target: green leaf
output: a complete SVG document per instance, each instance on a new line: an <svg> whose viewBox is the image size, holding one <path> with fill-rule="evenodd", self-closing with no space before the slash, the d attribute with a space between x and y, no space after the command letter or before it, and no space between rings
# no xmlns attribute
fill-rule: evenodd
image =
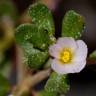
<svg viewBox="0 0 96 96"><path fill-rule="evenodd" d="M43 67L43 66L48 58L49 55L47 51L41 52L40 50L36 49L35 50L32 46L32 44L28 43L24 43L24 46L23 47L25 51L25 57L28 58L28 62L25 64L28 64L29 68L39 69L39 68Z"/></svg>
<svg viewBox="0 0 96 96"><path fill-rule="evenodd" d="M43 28L45 30L47 30L49 35L52 36L54 34L55 30L54 24L51 12L50 11L44 4L38 3L36 3L32 5L29 7L28 13L30 17L31 15L32 21L32 22L36 24L40 29Z"/></svg>
<svg viewBox="0 0 96 96"><path fill-rule="evenodd" d="M38 69L42 67L46 62L46 61L48 58L49 57L48 50L49 45L53 43L54 41L55 43L55 37L53 35L55 31L54 30L54 25L51 13L45 5L38 3L35 4L29 7L28 13L32 18L32 23L34 24L23 24L19 26L16 30L16 41L24 50L25 58L24 56L24 61L27 62L28 66L31 68Z"/></svg>
<svg viewBox="0 0 96 96"><path fill-rule="evenodd" d="M72 37L76 39L79 39L81 36L84 29L84 18L80 15L74 11L72 10L71 10L67 12L63 20L62 27L62 36L68 37Z"/></svg>
<svg viewBox="0 0 96 96"><path fill-rule="evenodd" d="M48 92L44 90L40 92L39 95L40 96L59 96L55 93Z"/></svg>
<svg viewBox="0 0 96 96"><path fill-rule="evenodd" d="M65 93L69 90L69 86L67 82L67 75L60 75L54 72L53 72L50 77L45 86L45 90L48 92L57 93L62 94L60 93Z"/></svg>
<svg viewBox="0 0 96 96"><path fill-rule="evenodd" d="M26 41L27 42L28 42L32 43L35 48L43 50L48 49L49 43L50 43L50 39L48 34L45 30L41 29L38 29L38 27L32 24L23 24L19 26L16 30L16 40L19 44Z"/></svg>
<svg viewBox="0 0 96 96"><path fill-rule="evenodd" d="M21 47L22 47L24 51L24 55L25 57L23 59L24 64L28 64L26 65L30 68L36 69L35 70L40 68L43 67L43 66L48 58L49 56L48 52L46 51L48 50L44 51L44 52L37 49L33 48L33 45L30 43L26 42L22 42Z"/></svg>
<svg viewBox="0 0 96 96"><path fill-rule="evenodd" d="M4 78L6 77L3 77L0 73L0 96L6 96L10 88L9 82Z"/></svg>
<svg viewBox="0 0 96 96"><path fill-rule="evenodd" d="M12 20L16 20L17 16L17 11L14 4L9 0L10 1L6 0L5 1L1 1L0 4L0 17L3 16L10 16L10 17L14 19Z"/></svg>
<svg viewBox="0 0 96 96"><path fill-rule="evenodd" d="M91 53L89 57L91 59L95 59L96 61L96 51L95 51Z"/></svg>

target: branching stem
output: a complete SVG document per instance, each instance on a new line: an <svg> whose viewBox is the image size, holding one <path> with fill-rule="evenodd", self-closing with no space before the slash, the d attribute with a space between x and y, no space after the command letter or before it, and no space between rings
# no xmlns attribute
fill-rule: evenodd
<svg viewBox="0 0 96 96"><path fill-rule="evenodd" d="M43 71L36 73L38 74L31 76L32 75L27 75L29 76L25 77L21 84L17 85L16 89L12 92L13 96L22 96L22 94L29 91L31 87L33 87L35 85L49 76L51 71L52 70L48 69Z"/></svg>

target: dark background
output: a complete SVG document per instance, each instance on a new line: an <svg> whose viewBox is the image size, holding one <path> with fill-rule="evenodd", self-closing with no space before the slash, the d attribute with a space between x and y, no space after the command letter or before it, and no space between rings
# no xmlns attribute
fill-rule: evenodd
<svg viewBox="0 0 96 96"><path fill-rule="evenodd" d="M96 49L96 1L94 0L61 0L61 2L60 3L56 9L55 11L54 9L53 16L55 21L56 33L56 37L60 36L61 29L62 19L66 11L69 11L67 10L72 9L79 13L85 17L86 27L86 29L82 37L82 39L86 42L88 46L89 52L90 53L94 50ZM80 74L69 75L70 80L71 88L70 92L68 92L67 96L96 96L96 68L95 63L94 65L90 65L85 68ZM22 14L27 7L34 1L32 0L13 0L18 9L19 14Z"/></svg>

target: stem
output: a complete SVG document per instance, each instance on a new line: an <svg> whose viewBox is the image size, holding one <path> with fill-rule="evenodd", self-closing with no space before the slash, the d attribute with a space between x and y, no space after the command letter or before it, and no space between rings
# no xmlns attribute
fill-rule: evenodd
<svg viewBox="0 0 96 96"><path fill-rule="evenodd" d="M29 91L31 87L33 87L35 85L49 76L51 71L52 70L48 69L43 71L37 73L37 74L33 76L29 75L25 77L21 84L19 84L13 92L12 91L13 96L22 96L22 94Z"/></svg>
<svg viewBox="0 0 96 96"><path fill-rule="evenodd" d="M28 71L23 61L24 53L23 55L23 50L18 46L16 46L16 57L18 58L16 58L17 72L17 85L21 84L21 83L25 77L26 77L28 72L26 71Z"/></svg>

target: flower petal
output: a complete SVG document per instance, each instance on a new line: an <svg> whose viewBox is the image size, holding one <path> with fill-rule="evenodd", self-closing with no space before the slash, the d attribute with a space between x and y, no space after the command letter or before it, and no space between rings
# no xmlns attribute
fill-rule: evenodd
<svg viewBox="0 0 96 96"><path fill-rule="evenodd" d="M87 45L84 43L85 42L81 40L77 40L77 45L78 47L76 51L75 52L73 61L85 61L87 56L88 50Z"/></svg>
<svg viewBox="0 0 96 96"><path fill-rule="evenodd" d="M51 45L49 48L49 54L55 58L58 58L59 60L60 55L60 51L63 49L62 46L61 46L58 44L53 44L55 45Z"/></svg>
<svg viewBox="0 0 96 96"><path fill-rule="evenodd" d="M81 71L85 66L86 65L86 61L78 62L74 62L71 64L62 64L59 60L55 59L53 59L52 62L51 66L53 70L59 74L64 74L73 73L77 73Z"/></svg>
<svg viewBox="0 0 96 96"><path fill-rule="evenodd" d="M74 51L75 51L77 47L76 42L72 37L62 37L57 40L57 44L58 44L64 48L71 48L73 52Z"/></svg>

